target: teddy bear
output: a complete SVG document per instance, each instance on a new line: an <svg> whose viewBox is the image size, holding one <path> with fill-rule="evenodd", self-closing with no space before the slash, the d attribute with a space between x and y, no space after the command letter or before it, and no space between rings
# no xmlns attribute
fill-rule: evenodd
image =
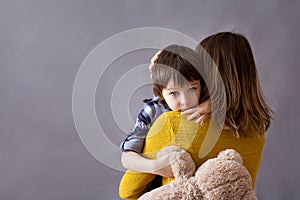
<svg viewBox="0 0 300 200"><path fill-rule="evenodd" d="M252 188L252 179L247 169L243 165L242 159L239 153L232 149L228 149L220 152L217 157L209 159L200 166L197 170L194 162L189 153L183 149L175 146L168 146L158 152L157 157L167 156L171 165L174 176L175 179L168 184L155 189L142 195L138 200L182 200L180 199L189 200L218 200L216 199L233 200L239 199L248 200L255 200L257 199Z"/></svg>

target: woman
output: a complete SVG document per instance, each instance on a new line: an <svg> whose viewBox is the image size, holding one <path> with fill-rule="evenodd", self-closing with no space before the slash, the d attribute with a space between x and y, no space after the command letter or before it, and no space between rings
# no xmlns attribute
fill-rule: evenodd
<svg viewBox="0 0 300 200"><path fill-rule="evenodd" d="M123 177L122 184L130 185L125 192L120 187L120 197L130 199L136 199L146 191L147 184L153 180L156 174L170 174L168 166L164 168L160 160L155 160L155 153L164 147L170 145L174 145L185 148L190 153L198 168L204 162L210 158L216 157L220 151L230 148L234 149L240 153L243 159L243 163L248 170L252 178L253 189L260 164L265 140L265 134L271 123L272 115L272 111L264 101L250 44L243 35L229 32L222 32L208 37L201 41L196 50L200 56L200 60L205 68L202 74L205 80L209 90L212 103L212 117L200 125L188 120L186 117L178 112L167 112L161 115L152 126L147 136L143 152L146 158L154 159L155 164L151 173L141 173L129 174L128 177ZM173 178L163 178L163 184L168 184Z"/></svg>

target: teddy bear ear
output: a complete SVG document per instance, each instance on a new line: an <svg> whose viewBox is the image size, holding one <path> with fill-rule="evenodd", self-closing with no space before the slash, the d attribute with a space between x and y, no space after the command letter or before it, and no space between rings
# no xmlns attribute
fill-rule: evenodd
<svg viewBox="0 0 300 200"><path fill-rule="evenodd" d="M238 162L242 164L243 162L242 158L238 152L233 149L227 149L222 151L218 154L218 158L220 158L224 160L232 160Z"/></svg>

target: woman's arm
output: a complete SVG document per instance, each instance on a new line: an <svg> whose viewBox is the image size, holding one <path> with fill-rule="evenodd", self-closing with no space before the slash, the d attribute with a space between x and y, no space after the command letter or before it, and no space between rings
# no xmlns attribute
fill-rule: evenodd
<svg viewBox="0 0 300 200"><path fill-rule="evenodd" d="M169 160L167 156L157 159L159 160L146 158L135 152L122 152L122 162L125 168L132 168L136 170L136 171L127 170L122 179L120 183L119 190L119 194L121 198L126 199L136 199L143 194L148 191L148 184L154 179L157 174L167 177L173 177L172 169L169 164Z"/></svg>

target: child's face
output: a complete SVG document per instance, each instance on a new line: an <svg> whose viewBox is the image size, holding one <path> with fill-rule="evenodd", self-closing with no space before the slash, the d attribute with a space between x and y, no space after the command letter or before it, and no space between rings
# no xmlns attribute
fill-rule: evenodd
<svg viewBox="0 0 300 200"><path fill-rule="evenodd" d="M170 80L166 87L162 90L162 94L164 99L170 108L174 111L180 111L182 112L191 108L198 106L198 104L200 96L201 89L199 80L194 81L190 81L189 84L185 85L182 88L180 85L176 85L175 86L174 81Z"/></svg>

